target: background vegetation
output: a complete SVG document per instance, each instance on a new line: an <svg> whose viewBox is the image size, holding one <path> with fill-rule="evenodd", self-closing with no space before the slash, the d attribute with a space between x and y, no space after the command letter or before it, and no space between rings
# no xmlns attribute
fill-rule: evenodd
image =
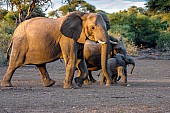
<svg viewBox="0 0 170 113"><path fill-rule="evenodd" d="M109 30L109 34L115 37L120 37L121 35L125 37L124 42L126 43L127 47L129 53L135 55L137 54L137 48L155 48L161 51L170 51L170 4L169 0L148 0L145 8L133 6L126 10L110 13L112 14L107 14L110 20L111 25L111 29ZM44 12L50 6L53 1L51 0L4 0L7 5L6 10L1 7L4 3L0 2L0 64L4 63L5 57L5 53L14 30L19 23L27 19L38 16L59 17L65 15L69 12L77 10L88 12L94 12L105 11L100 10L96 10L95 6L88 3L84 0L60 0L64 3L60 8L50 12L46 16Z"/></svg>

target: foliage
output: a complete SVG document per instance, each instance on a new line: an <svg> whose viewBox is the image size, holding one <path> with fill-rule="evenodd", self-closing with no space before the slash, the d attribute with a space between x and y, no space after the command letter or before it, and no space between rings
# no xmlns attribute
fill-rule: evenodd
<svg viewBox="0 0 170 113"><path fill-rule="evenodd" d="M42 9L43 8L38 7L34 8L34 9L29 18L27 19L31 18L36 17L45 17L45 14Z"/></svg>
<svg viewBox="0 0 170 113"><path fill-rule="evenodd" d="M147 9L148 7L148 12L155 13L166 13L170 12L170 1L168 0L149 0L146 4Z"/></svg>
<svg viewBox="0 0 170 113"><path fill-rule="evenodd" d="M159 39L157 41L157 48L162 51L170 51L170 32L162 32L160 35Z"/></svg>
<svg viewBox="0 0 170 113"><path fill-rule="evenodd" d="M131 38L133 42L138 46L142 45L141 44L146 47L155 47L156 45L156 40L158 39L159 35L159 30L161 29L160 26L160 22L156 20L151 19L146 16L142 15L138 15L136 16L132 19L130 18L129 22L130 28L129 32L133 33L136 36L134 37L129 37L130 40Z"/></svg>
<svg viewBox="0 0 170 113"><path fill-rule="evenodd" d="M168 27L167 22L168 21L163 21L159 18L157 17L155 18L144 13L144 10L140 9L142 8L138 8L133 6L127 10L121 11L117 13L108 14L109 20L110 18L111 28L111 32L116 34L123 35L123 36L128 38L128 40L133 42L136 46L141 47L139 46L150 47L156 47L157 43L158 38L159 40L159 35L161 31L167 30Z"/></svg>
<svg viewBox="0 0 170 113"><path fill-rule="evenodd" d="M1 20L0 23L0 65L4 62L5 58L5 54L10 40L10 38L12 35L14 31L14 24L10 24L6 21L5 20Z"/></svg>
<svg viewBox="0 0 170 113"><path fill-rule="evenodd" d="M13 13L12 12L8 12L4 17L5 20L9 23L14 23L15 21L15 17Z"/></svg>
<svg viewBox="0 0 170 113"><path fill-rule="evenodd" d="M4 16L9 12L7 10L3 9L0 7L0 20L4 19Z"/></svg>
<svg viewBox="0 0 170 113"><path fill-rule="evenodd" d="M35 9L38 11L39 11L41 10L37 10L36 8L40 8L49 2L51 3L51 0L3 0L7 2L7 6L11 6L11 10L9 11L13 12L17 12L18 13L14 13L12 14L16 14L18 15L14 15L16 20L17 24L27 19L31 18L32 14L32 12L36 13L34 11ZM39 12L37 13L36 14L40 13ZM15 10L16 9L18 10Z"/></svg>
<svg viewBox="0 0 170 113"><path fill-rule="evenodd" d="M123 42L126 48L126 50L129 55L136 56L138 55L138 50L137 52L138 49L136 45L135 47L135 44L131 41L130 41L125 37L123 37ZM120 35L121 34L116 34L110 31L109 30L109 35L113 36L114 37L119 40L120 38L119 39Z"/></svg>
<svg viewBox="0 0 170 113"><path fill-rule="evenodd" d="M60 10L58 11L62 11L62 15L66 15L70 10L68 5L64 5L58 9Z"/></svg>
<svg viewBox="0 0 170 113"><path fill-rule="evenodd" d="M95 6L92 5L83 0L72 0L74 1L69 1L68 4L62 6L57 10L62 11L62 14L65 15L69 12L76 11L77 10L85 12L89 11L90 12L95 12L95 8L96 10Z"/></svg>

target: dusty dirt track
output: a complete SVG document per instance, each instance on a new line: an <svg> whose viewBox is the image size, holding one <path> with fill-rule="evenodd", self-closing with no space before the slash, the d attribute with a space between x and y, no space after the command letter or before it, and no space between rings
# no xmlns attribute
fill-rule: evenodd
<svg viewBox="0 0 170 113"><path fill-rule="evenodd" d="M136 60L136 67L132 75L128 74L128 83L131 85L128 87L122 86L120 81L118 85L114 86L108 87L104 85L99 85L99 82L93 84L89 85L85 85L81 88L75 89L63 89L63 82L65 75L65 69L64 64L59 61L48 64L47 67L50 75L52 79L56 80L56 84L51 87L43 87L39 73L37 69L33 66L25 66L17 69L12 79L12 82L15 87L9 88L5 88L0 86L0 113L67 113L112 113L116 112L123 113L148 113L146 112L155 113L166 113L170 112L170 60ZM4 67L0 67L0 78L1 80L7 68L5 65ZM129 65L128 71L129 73L131 68ZM95 76L95 78L99 81L100 77L99 78ZM98 72L94 72L94 74L98 74Z"/></svg>

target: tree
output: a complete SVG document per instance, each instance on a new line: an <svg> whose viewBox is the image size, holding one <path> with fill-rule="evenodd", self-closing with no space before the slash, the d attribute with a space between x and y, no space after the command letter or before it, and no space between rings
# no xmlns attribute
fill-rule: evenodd
<svg viewBox="0 0 170 113"><path fill-rule="evenodd" d="M30 18L32 13L36 8L40 8L40 7L45 5L45 4L49 2L51 3L51 0L3 0L7 3L7 7L11 6L11 11L14 12L15 12L15 6L18 12L18 15L14 17L17 19L17 23L19 23L25 20Z"/></svg>
<svg viewBox="0 0 170 113"><path fill-rule="evenodd" d="M146 4L147 9L148 7L148 12L155 13L153 14L158 13L169 13L170 11L170 1L168 0L149 0Z"/></svg>
<svg viewBox="0 0 170 113"><path fill-rule="evenodd" d="M133 21L132 18L129 20L130 30L128 31L132 33L136 36L131 38L133 39L132 40L134 41L136 45L140 46L142 45L146 47L156 47L156 41L159 37L160 23L159 21L150 19L148 17L144 15L138 15L137 17L133 18Z"/></svg>
<svg viewBox="0 0 170 113"><path fill-rule="evenodd" d="M136 6L132 6L127 10L121 11L116 13L108 14L109 20L110 18L111 28L111 32L117 35L122 35L135 43L135 45L140 46L142 45L146 47L156 47L157 43L157 41L159 38L160 32L164 29L166 29L167 25L166 23L161 21L161 19L155 18L151 18L151 16L146 15L145 10L140 9L142 8L137 8Z"/></svg>
<svg viewBox="0 0 170 113"><path fill-rule="evenodd" d="M90 11L88 12L95 12L95 8L96 10L95 6L92 5L83 0L64 0L66 1L62 3L66 3L66 5L61 6L58 10L63 12L63 15L65 15L69 12L76 11L77 10L86 12Z"/></svg>
<svg viewBox="0 0 170 113"><path fill-rule="evenodd" d="M0 65L3 64L6 59L4 56L5 56L6 50L8 47L8 45L10 41L10 39L14 31L14 25L5 21L6 20L2 19L0 21Z"/></svg>
<svg viewBox="0 0 170 113"><path fill-rule="evenodd" d="M0 20L4 19L4 16L9 12L7 10L3 9L0 7Z"/></svg>

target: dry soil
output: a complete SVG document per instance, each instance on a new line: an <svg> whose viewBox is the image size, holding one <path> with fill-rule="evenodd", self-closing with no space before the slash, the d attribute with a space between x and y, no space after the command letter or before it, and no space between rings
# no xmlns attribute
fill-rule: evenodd
<svg viewBox="0 0 170 113"><path fill-rule="evenodd" d="M37 69L33 66L24 66L17 69L13 76L12 81L13 87L9 88L0 86L0 113L169 113L170 111L170 60L141 60L135 59L136 63L136 67L133 74L129 74L131 67L128 67L128 84L131 86L123 86L120 80L117 85L108 87L109 86L101 85L99 83L101 77L96 76L100 71L93 72L95 78L99 82L88 85L84 85L80 88L76 89L63 89L63 82L65 75L65 67L63 63L59 61L54 62L47 65L48 71L52 79L56 81L55 85L51 87L43 87L42 85L41 78ZM2 78L6 71L7 67L8 66L0 67L0 83Z"/></svg>

